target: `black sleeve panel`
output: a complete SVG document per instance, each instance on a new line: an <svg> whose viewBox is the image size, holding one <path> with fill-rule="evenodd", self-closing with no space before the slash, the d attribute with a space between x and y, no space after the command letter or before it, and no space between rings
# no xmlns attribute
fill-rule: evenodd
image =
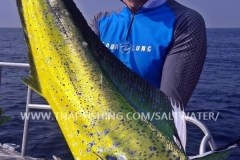
<svg viewBox="0 0 240 160"><path fill-rule="evenodd" d="M98 26L98 22L104 17L110 16L111 14L120 12L120 10L115 11L109 12L110 11L101 12L93 17L88 23L88 24L93 31L94 31L96 35L100 36L100 34Z"/></svg>
<svg viewBox="0 0 240 160"><path fill-rule="evenodd" d="M88 23L88 24L90 27L95 33L95 34L99 36L98 22L97 18L96 17L95 15Z"/></svg>
<svg viewBox="0 0 240 160"><path fill-rule="evenodd" d="M94 16L88 23L90 27L95 33L96 35L100 36L99 28L98 27L98 23L100 19L106 15L110 14L108 13L110 12L100 12L100 13Z"/></svg>
<svg viewBox="0 0 240 160"><path fill-rule="evenodd" d="M201 15L194 11L189 9L183 13L179 12L180 13L177 18L175 26L173 41L168 51L163 68L162 74L162 78L160 88L163 92L173 100L180 102L183 107L187 107L186 106L196 86L200 76L202 70L206 55L207 49L206 30L205 23Z"/></svg>

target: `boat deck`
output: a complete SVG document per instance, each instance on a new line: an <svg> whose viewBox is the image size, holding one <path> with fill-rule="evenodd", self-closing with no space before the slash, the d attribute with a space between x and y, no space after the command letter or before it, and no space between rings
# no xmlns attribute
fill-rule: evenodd
<svg viewBox="0 0 240 160"><path fill-rule="evenodd" d="M0 160L48 160L50 159L40 158L34 158L27 156L22 157L21 155L22 154L18 152L13 149L4 147L5 146L0 144Z"/></svg>

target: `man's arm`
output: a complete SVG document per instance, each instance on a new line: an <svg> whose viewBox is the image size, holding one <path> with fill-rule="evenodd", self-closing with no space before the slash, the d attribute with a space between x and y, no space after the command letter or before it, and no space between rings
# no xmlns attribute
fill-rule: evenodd
<svg viewBox="0 0 240 160"><path fill-rule="evenodd" d="M206 29L204 21L202 17L195 11L190 10L177 18L179 18L175 26L174 38L172 43L168 51L164 64L162 74L162 78L160 86L160 90L164 92L167 96L176 101L180 102L183 107L185 108L196 86L200 76L202 70L206 55L207 50Z"/></svg>
<svg viewBox="0 0 240 160"><path fill-rule="evenodd" d="M90 27L95 33L97 35L100 37L100 32L98 27L98 23L101 18L104 17L108 16L112 13L111 12L105 11L106 12L101 12L94 16L88 23L88 24Z"/></svg>

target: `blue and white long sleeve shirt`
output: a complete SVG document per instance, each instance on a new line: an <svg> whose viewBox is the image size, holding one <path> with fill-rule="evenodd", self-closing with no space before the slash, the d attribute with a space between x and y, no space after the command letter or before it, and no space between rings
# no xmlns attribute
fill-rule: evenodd
<svg viewBox="0 0 240 160"><path fill-rule="evenodd" d="M127 66L136 73L145 79L153 85L161 89L166 95L175 100L185 107L189 100L201 74L206 55L207 46L206 35L206 29L204 21L201 15L195 11L184 6L173 0L148 0L134 15L127 6L118 11L106 12L102 12L95 16L89 24L92 29L100 38L107 48Z"/></svg>

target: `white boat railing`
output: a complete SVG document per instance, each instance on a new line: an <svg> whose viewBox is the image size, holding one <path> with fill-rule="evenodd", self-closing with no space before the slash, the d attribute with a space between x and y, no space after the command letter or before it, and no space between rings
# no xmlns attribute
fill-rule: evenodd
<svg viewBox="0 0 240 160"><path fill-rule="evenodd" d="M28 87L26 103L26 109L25 114L28 115L29 115L30 109L48 110L52 110L51 109L49 105L36 104L32 104L32 90ZM21 156L25 156L27 143L28 134L29 122L28 118L25 118L24 121L23 137L22 139ZM29 64L25 63L14 63L0 62L0 87L1 85L1 75L2 67L25 67L29 68Z"/></svg>
<svg viewBox="0 0 240 160"><path fill-rule="evenodd" d="M198 126L203 132L205 134L202 140L201 141L199 149L199 154L202 154L206 152L206 149L208 143L212 151L216 149L216 145L209 130L207 128L202 122L196 119L186 116L185 115L185 120ZM30 111L30 109L49 110L51 110L51 107L48 105L36 104L32 104L32 91L28 86L26 105L26 115L28 115ZM24 127L22 143L21 156L25 156L26 150L27 141L28 135L29 122L28 118L25 118L24 123ZM28 68L29 66L29 64L25 63L16 63L0 62L0 87L1 85L1 75L2 67L23 67Z"/></svg>

